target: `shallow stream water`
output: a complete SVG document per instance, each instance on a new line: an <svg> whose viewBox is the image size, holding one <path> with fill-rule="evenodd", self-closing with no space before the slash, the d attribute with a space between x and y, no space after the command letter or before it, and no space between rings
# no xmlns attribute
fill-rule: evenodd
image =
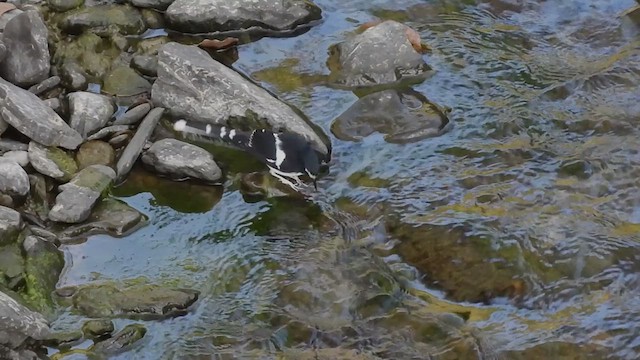
<svg viewBox="0 0 640 360"><path fill-rule="evenodd" d="M632 0L430 0L315 0L324 12L323 22L295 38L266 38L239 47L239 59L233 66L301 110L330 135L332 121L358 99L353 92L326 87L321 79L327 74L327 49L367 21L392 18L415 28L433 51L424 56L435 73L414 89L441 106L451 107L452 130L441 136L407 144L392 144L376 133L359 142L341 141L332 135L333 155L329 174L319 182L319 191L306 200L279 198L249 203L230 182L224 188L168 186L161 181L145 183L145 174L137 174L142 185L126 184L114 193L149 217L149 225L126 237L92 236L86 243L64 246L68 264L58 286L82 284L97 280L140 281L196 289L202 294L188 315L169 320L144 322L149 332L137 346L114 359L228 359L232 358L331 359L476 359L599 358L634 359L640 357L640 77L640 26L620 15L636 3ZM80 319L67 313L53 325L61 328ZM117 320L117 328L130 321Z"/></svg>

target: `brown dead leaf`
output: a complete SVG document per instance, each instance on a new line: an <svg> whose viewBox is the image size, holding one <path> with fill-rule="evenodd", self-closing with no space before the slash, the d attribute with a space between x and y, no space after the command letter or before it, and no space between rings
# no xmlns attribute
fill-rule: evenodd
<svg viewBox="0 0 640 360"><path fill-rule="evenodd" d="M228 37L223 40L211 39L205 39L201 41L198 45L199 47L212 50L220 50L229 48L235 45L239 42L239 38Z"/></svg>
<svg viewBox="0 0 640 360"><path fill-rule="evenodd" d="M415 30L411 28L407 27L406 31L405 31L407 38L411 44L412 46L417 52L422 53L429 51L430 49L427 45L422 43L421 40L419 33Z"/></svg>
<svg viewBox="0 0 640 360"><path fill-rule="evenodd" d="M0 16L5 13L10 11L16 9L16 6L10 3L9 3L4 2L0 3Z"/></svg>
<svg viewBox="0 0 640 360"><path fill-rule="evenodd" d="M377 25L383 22L382 20L373 20L375 21L370 21L363 24L358 27L357 32L363 32L368 29Z"/></svg>

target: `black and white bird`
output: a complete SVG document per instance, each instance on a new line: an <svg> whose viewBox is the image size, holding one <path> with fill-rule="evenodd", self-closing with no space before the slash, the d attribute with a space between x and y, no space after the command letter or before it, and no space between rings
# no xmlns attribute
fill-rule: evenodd
<svg viewBox="0 0 640 360"><path fill-rule="evenodd" d="M220 125L207 124L195 121L179 120L174 123L174 130L206 140L220 141L249 152L267 165L271 174L284 183L296 189L303 184L300 176L308 176L312 181L317 191L317 180L321 167L322 162L325 161L324 156L315 150L309 141L300 135L288 132L274 132L264 129L257 129L250 132L246 132Z"/></svg>

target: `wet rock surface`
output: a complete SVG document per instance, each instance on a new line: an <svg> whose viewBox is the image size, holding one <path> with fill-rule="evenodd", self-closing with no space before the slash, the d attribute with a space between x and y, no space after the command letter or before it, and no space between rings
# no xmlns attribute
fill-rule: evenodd
<svg viewBox="0 0 640 360"><path fill-rule="evenodd" d="M212 182L221 179L222 173L211 154L202 148L174 139L163 139L153 144L142 156L142 161L159 173L176 179L193 178Z"/></svg>
<svg viewBox="0 0 640 360"><path fill-rule="evenodd" d="M23 342L29 338L39 340L43 339L48 335L50 331L48 323L42 315L32 311L15 300L0 290L0 316L3 320L0 324L0 345L8 346L11 348L16 348L23 344Z"/></svg>
<svg viewBox="0 0 640 360"><path fill-rule="evenodd" d="M126 66L122 66L114 69L105 76L103 91L109 94L120 96L132 96L151 91L151 84L144 78L137 73L132 69Z"/></svg>
<svg viewBox="0 0 640 360"><path fill-rule="evenodd" d="M16 211L10 208L4 206L0 206L0 245L11 243L15 239L22 228L23 225L21 215Z"/></svg>
<svg viewBox="0 0 640 360"><path fill-rule="evenodd" d="M134 6L142 8L151 8L159 10L164 10L175 1L173 0L131 0L131 2Z"/></svg>
<svg viewBox="0 0 640 360"><path fill-rule="evenodd" d="M451 125L445 111L418 92L411 90L400 91L394 90L385 90L362 97L334 121L331 128L336 137L343 140L358 141L374 132L384 133L386 141L397 143L408 143L439 135L446 131Z"/></svg>
<svg viewBox="0 0 640 360"><path fill-rule="evenodd" d="M115 182L119 182L126 177L141 153L143 148L156 127L164 111L164 108L155 108L149 112L143 120L134 136L121 155L116 165L117 178Z"/></svg>
<svg viewBox="0 0 640 360"><path fill-rule="evenodd" d="M76 149L82 141L82 137L76 131L72 129L49 107L40 99L35 95L10 83L0 79L0 99L4 102L5 106L0 111L2 118L13 127L31 139L41 144L48 146L57 146L69 149Z"/></svg>
<svg viewBox="0 0 640 360"><path fill-rule="evenodd" d="M164 288L156 285L140 285L125 287L120 287L111 283L82 286L78 288L73 297L73 305L76 310L89 317L112 317L135 318L168 318L186 314L187 310L198 298L199 293L193 290Z"/></svg>
<svg viewBox="0 0 640 360"><path fill-rule="evenodd" d="M77 164L79 169L83 169L91 165L96 165L113 166L115 162L115 152L112 146L103 141L95 140L88 141L81 145L76 155Z"/></svg>
<svg viewBox="0 0 640 360"><path fill-rule="evenodd" d="M8 22L4 30L2 40L6 47L7 55L4 60L0 64L0 76L5 79L19 86L30 86L38 83L49 77L50 65L50 55L47 41L48 31L39 13L34 10L30 10L17 15Z"/></svg>
<svg viewBox="0 0 640 360"><path fill-rule="evenodd" d="M147 114L151 109L151 104L147 103L144 103L127 110L123 115L115 120L113 124L116 125L132 125L136 124L142 120Z"/></svg>
<svg viewBox="0 0 640 360"><path fill-rule="evenodd" d="M397 83L404 80L414 82L418 82L425 79L431 69L425 62L422 53L415 49L411 40L415 31L407 26L394 21L384 21L345 41L331 48L330 66L332 82L336 85L347 87L360 87L373 86Z"/></svg>
<svg viewBox="0 0 640 360"><path fill-rule="evenodd" d="M88 92L75 92L68 95L70 115L70 126L85 138L97 130L102 129L111 118L115 110L114 106L111 99L105 96Z"/></svg>
<svg viewBox="0 0 640 360"><path fill-rule="evenodd" d="M59 276L64 266L64 257L54 244L42 238L35 236L27 236L24 241L23 247L25 255L26 289L25 300L33 308L40 312L49 316L54 313L55 305L51 295L56 288Z"/></svg>
<svg viewBox="0 0 640 360"><path fill-rule="evenodd" d="M159 53L158 78L152 87L152 99L155 104L166 107L173 117L184 117L208 123L225 124L240 128L253 128L270 127L276 130L287 130L301 135L308 139L320 153L329 154L328 139L321 131L317 131L289 106L274 97L265 90L250 82L234 71L214 60L204 51L196 47L172 43L163 46ZM215 93L215 98L208 95Z"/></svg>
<svg viewBox="0 0 640 360"><path fill-rule="evenodd" d="M200 0L196 1L176 0L167 9L166 16L172 28L180 31L196 33L206 33L248 29L256 27L260 30L273 32L282 31L291 31L312 21L321 19L321 10L310 1L300 0L287 0L276 2L264 0L253 1L249 0L234 0L230 1L218 0Z"/></svg>
<svg viewBox="0 0 640 360"><path fill-rule="evenodd" d="M89 217L91 210L101 195L111 184L115 178L115 172L110 168L100 165L92 165L78 172L69 183L59 186L60 193L56 197L55 205L51 209L49 213L49 217L52 221L67 223L78 223L84 221Z"/></svg>
<svg viewBox="0 0 640 360"><path fill-rule="evenodd" d="M111 334L115 329L113 322L110 320L88 320L83 324L82 329L83 333L88 337L93 338L98 338L107 336Z"/></svg>
<svg viewBox="0 0 640 360"><path fill-rule="evenodd" d="M118 200L107 198L98 202L87 220L81 224L68 227L58 234L61 242L73 242L80 238L85 238L91 235L98 234L107 234L116 237L124 236L142 225L146 222L147 218L145 215L123 202Z"/></svg>
<svg viewBox="0 0 640 360"><path fill-rule="evenodd" d="M110 29L116 29L120 34L128 35L141 34L144 30L144 23L140 13L136 8L125 5L99 5L97 6L87 7L66 14L64 19L61 24L62 28L66 31L73 34L79 34L86 30L103 33L108 33Z"/></svg>
<svg viewBox="0 0 640 360"><path fill-rule="evenodd" d="M144 337L147 331L143 325L137 324L132 324L127 326L117 333L113 335L113 337L97 343L90 348L91 351L95 353L106 354L116 354L131 346Z"/></svg>

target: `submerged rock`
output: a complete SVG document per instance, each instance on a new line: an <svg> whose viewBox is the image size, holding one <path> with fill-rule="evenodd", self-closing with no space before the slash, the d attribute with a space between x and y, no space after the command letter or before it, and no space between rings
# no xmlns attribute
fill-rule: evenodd
<svg viewBox="0 0 640 360"><path fill-rule="evenodd" d="M358 87L391 84L404 80L415 81L423 81L431 69L425 62L421 53L414 48L415 31L406 25L390 20L381 23L367 29L362 33L331 48L331 57L329 62L332 72L330 76L334 84L347 87Z"/></svg>
<svg viewBox="0 0 640 360"><path fill-rule="evenodd" d="M163 288L155 285L139 285L123 288L110 283L96 284L84 286L78 289L73 297L73 305L76 310L88 317L113 317L136 318L147 318L154 319L175 317L186 314L188 308L198 299L199 294L196 290Z"/></svg>
<svg viewBox="0 0 640 360"><path fill-rule="evenodd" d="M21 215L16 211L8 207L0 206L0 245L5 245L13 242L18 235L21 230L23 226Z"/></svg>
<svg viewBox="0 0 640 360"><path fill-rule="evenodd" d="M103 90L103 92L117 96L132 96L151 91L151 84L132 69L126 66L121 66L114 69L105 76Z"/></svg>
<svg viewBox="0 0 640 360"><path fill-rule="evenodd" d="M73 158L65 152L57 148L53 147L47 148L33 141L29 145L29 150L28 152L29 160L34 168L36 170L42 174L59 180L69 180L78 170L77 164Z"/></svg>
<svg viewBox="0 0 640 360"><path fill-rule="evenodd" d="M30 188L28 175L22 167L17 163L13 161L0 159L0 192L12 196L24 196L28 193Z"/></svg>
<svg viewBox="0 0 640 360"><path fill-rule="evenodd" d="M50 332L49 326L45 318L40 314L34 312L19 303L11 297L0 291L0 321L0 345L5 345L11 348L16 348L23 344L28 339L42 340L48 336Z"/></svg>
<svg viewBox="0 0 640 360"><path fill-rule="evenodd" d="M61 70L61 77L63 85L72 91L77 91L86 90L88 82L84 73L84 71L80 65L74 61L67 61L62 65Z"/></svg>
<svg viewBox="0 0 640 360"><path fill-rule="evenodd" d="M137 324L130 324L110 338L95 344L89 350L94 353L111 354L115 354L132 345L143 338L146 333L146 329L143 325Z"/></svg>
<svg viewBox="0 0 640 360"><path fill-rule="evenodd" d="M112 198L107 198L97 203L88 219L84 223L68 227L58 234L60 241L64 243L71 242L79 238L83 238L97 234L107 234L114 237L119 237L124 236L145 223L148 217L123 202Z"/></svg>
<svg viewBox="0 0 640 360"><path fill-rule="evenodd" d="M174 139L167 138L159 141L153 144L150 149L146 151L142 157L142 161L159 173L176 179L191 178L214 182L219 180L222 174L211 153L197 146Z"/></svg>
<svg viewBox="0 0 640 360"><path fill-rule="evenodd" d="M25 268L26 274L26 289L25 300L35 309L44 314L51 314L55 306L51 296L52 292L54 291L64 264L64 255L54 244L44 239L34 236L27 236L23 244L26 256Z"/></svg>
<svg viewBox="0 0 640 360"><path fill-rule="evenodd" d="M97 5L76 10L67 14L61 22L62 29L73 34L79 34L87 30L105 33L115 30L124 35L136 35L144 32L144 22L140 13L136 8L126 5Z"/></svg>
<svg viewBox="0 0 640 360"><path fill-rule="evenodd" d="M14 84L25 87L36 84L44 80L49 76L50 68L50 56L47 39L48 35L47 28L38 12L30 10L22 13L11 19L4 30L2 39L6 47L7 55L5 59L0 64L0 75Z"/></svg>
<svg viewBox="0 0 640 360"><path fill-rule="evenodd" d="M439 135L448 129L450 123L444 110L432 103L420 93L412 90L385 90L362 97L334 121L331 127L332 132L341 140L358 141L374 132L384 133L386 141L397 143L406 143L420 140L425 138Z"/></svg>
<svg viewBox="0 0 640 360"><path fill-rule="evenodd" d="M126 147L116 165L117 173L116 183L122 181L130 171L136 161L140 155L144 146L152 134L164 111L164 108L155 108L149 112L138 128L137 132Z"/></svg>
<svg viewBox="0 0 640 360"><path fill-rule="evenodd" d="M214 124L225 124L233 128L250 129L270 127L276 131L285 130L299 134L309 140L317 151L328 156L330 152L330 141L319 129L314 127L289 106L276 98L262 88L249 81L236 72L211 58L205 51L194 46L188 46L175 43L170 43L163 46L159 53L158 78L152 87L152 99L155 104L168 108L173 116L191 119Z"/></svg>
<svg viewBox="0 0 640 360"><path fill-rule="evenodd" d="M115 111L115 106L110 98L102 95L88 92L75 92L68 95L69 103L69 110L71 115L70 126L85 138L89 135L105 126Z"/></svg>
<svg viewBox="0 0 640 360"><path fill-rule="evenodd" d="M206 33L239 30L245 31L251 28L269 33L295 30L300 27L307 25L312 21L321 19L321 10L309 0L284 0L280 1L262 0L176 0L167 9L166 16L172 29L190 33Z"/></svg>
<svg viewBox="0 0 640 360"><path fill-rule="evenodd" d="M115 151L109 144L103 141L94 140L83 143L77 152L76 157L79 169L83 169L91 165L98 165L113 166L115 161Z"/></svg>
<svg viewBox="0 0 640 360"><path fill-rule="evenodd" d="M31 139L46 146L57 146L69 149L76 149L82 142L82 137L76 131L72 129L48 106L34 94L18 87L4 80L0 79L0 100L4 105L0 112L4 120L19 131Z"/></svg>
<svg viewBox="0 0 640 360"><path fill-rule="evenodd" d="M81 170L69 183L59 186L60 192L56 198L56 202L49 213L49 217L52 221L67 223L78 223L84 221L89 217L91 210L101 195L111 184L115 177L115 172L111 168L100 165L93 165Z"/></svg>

